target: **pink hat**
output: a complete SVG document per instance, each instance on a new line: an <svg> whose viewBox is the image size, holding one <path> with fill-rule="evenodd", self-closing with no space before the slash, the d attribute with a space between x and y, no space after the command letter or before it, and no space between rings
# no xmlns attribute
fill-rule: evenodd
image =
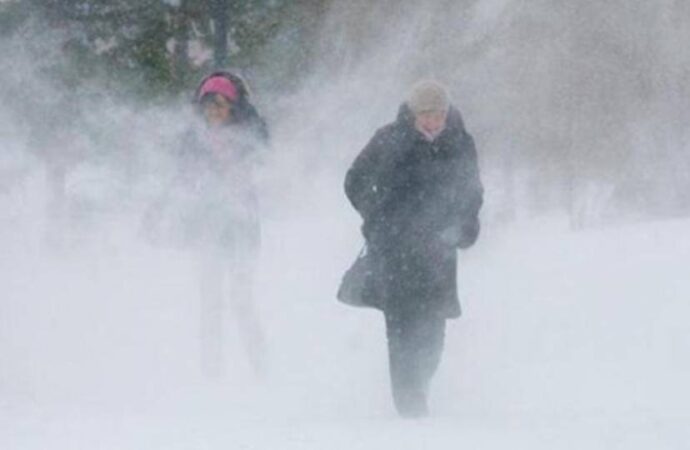
<svg viewBox="0 0 690 450"><path fill-rule="evenodd" d="M235 101L238 96L237 87L229 80L222 76L214 76L204 81L200 89L198 98L201 99L205 95L209 93L217 93L224 96L231 101Z"/></svg>

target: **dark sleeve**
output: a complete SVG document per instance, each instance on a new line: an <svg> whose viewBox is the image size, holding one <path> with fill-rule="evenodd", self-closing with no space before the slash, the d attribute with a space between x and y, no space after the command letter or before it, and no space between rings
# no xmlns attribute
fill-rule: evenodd
<svg viewBox="0 0 690 450"><path fill-rule="evenodd" d="M461 162L461 169L459 207L459 238L458 247L464 249L470 247L476 242L480 231L479 212L483 203L483 195L484 189L480 177L477 153L472 135L465 133L462 157Z"/></svg>
<svg viewBox="0 0 690 450"><path fill-rule="evenodd" d="M384 186L380 184L381 174L385 168L386 147L385 142L385 134L381 129L371 140L359 154L346 174L345 183L345 193L353 206L365 220L369 217L378 209L385 199L386 194Z"/></svg>

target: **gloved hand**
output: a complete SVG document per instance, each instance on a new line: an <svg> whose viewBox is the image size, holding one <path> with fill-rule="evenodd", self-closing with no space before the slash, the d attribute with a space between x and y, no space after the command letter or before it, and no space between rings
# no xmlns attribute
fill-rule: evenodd
<svg viewBox="0 0 690 450"><path fill-rule="evenodd" d="M452 226L447 228L440 233L440 241L445 245L452 247L457 247L461 249L466 249L473 245L476 241L478 237L480 229L479 220L476 218L471 220L462 222L461 224Z"/></svg>
<svg viewBox="0 0 690 450"><path fill-rule="evenodd" d="M463 222L460 227L459 240L458 238L457 246L461 249L466 249L473 245L478 238L480 231L480 226L479 219L475 217L475 218Z"/></svg>
<svg viewBox="0 0 690 450"><path fill-rule="evenodd" d="M440 233L440 241L445 245L449 247L457 247L460 241L460 230L459 226L454 225L447 228Z"/></svg>

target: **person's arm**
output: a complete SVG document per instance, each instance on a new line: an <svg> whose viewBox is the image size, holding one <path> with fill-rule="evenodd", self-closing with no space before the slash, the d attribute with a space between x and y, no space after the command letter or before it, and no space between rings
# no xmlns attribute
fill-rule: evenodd
<svg viewBox="0 0 690 450"><path fill-rule="evenodd" d="M463 146L462 163L462 169L459 223L459 236L458 247L462 249L466 249L474 244L478 238L480 230L479 212L483 203L483 197L484 189L480 177L477 153L473 138L469 133L465 133L465 145Z"/></svg>
<svg viewBox="0 0 690 450"><path fill-rule="evenodd" d="M387 146L383 131L379 131L359 154L346 174L345 183L345 192L352 205L360 214L365 219L371 216L384 202L387 194L386 187L380 184L381 173L384 169Z"/></svg>
<svg viewBox="0 0 690 450"><path fill-rule="evenodd" d="M446 220L449 225L440 232L440 239L449 246L465 249L473 245L476 241L480 233L479 211L483 203L483 188L480 178L477 154L473 139L468 133L464 132L460 146L455 176L448 210L449 215Z"/></svg>

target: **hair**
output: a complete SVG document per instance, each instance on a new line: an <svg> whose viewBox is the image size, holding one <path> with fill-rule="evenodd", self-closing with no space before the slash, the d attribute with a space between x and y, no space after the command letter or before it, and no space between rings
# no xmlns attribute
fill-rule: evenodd
<svg viewBox="0 0 690 450"><path fill-rule="evenodd" d="M234 101L228 98L221 93L211 92L209 92L205 94L198 100L198 103L199 107L203 110L207 103L211 102L216 96L221 96L226 99L230 104L234 103Z"/></svg>

